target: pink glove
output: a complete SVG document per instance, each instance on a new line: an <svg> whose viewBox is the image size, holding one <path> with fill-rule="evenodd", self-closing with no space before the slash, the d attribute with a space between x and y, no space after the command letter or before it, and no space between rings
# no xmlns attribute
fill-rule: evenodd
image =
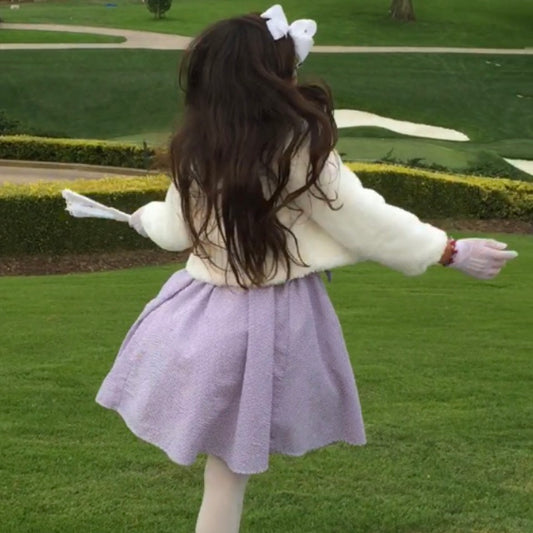
<svg viewBox="0 0 533 533"><path fill-rule="evenodd" d="M518 256L517 252L506 250L508 244L489 239L470 238L466 239L461 239L456 241L456 252L453 258L453 262L449 266L461 271L466 274L484 280L491 279L498 275L506 262Z"/></svg>
<svg viewBox="0 0 533 533"><path fill-rule="evenodd" d="M141 207L132 214L129 221L129 226L136 230L142 237L148 238L148 235L144 229L142 224L141 217L143 207Z"/></svg>

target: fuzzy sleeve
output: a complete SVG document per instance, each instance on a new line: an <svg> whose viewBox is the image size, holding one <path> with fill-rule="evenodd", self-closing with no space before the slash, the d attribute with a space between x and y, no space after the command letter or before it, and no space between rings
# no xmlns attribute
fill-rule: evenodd
<svg viewBox="0 0 533 533"><path fill-rule="evenodd" d="M157 201L151 202L145 205L141 213L141 223L149 238L162 248L169 251L181 251L191 247L191 240L182 215L180 195L174 184L171 184L168 190L164 201Z"/></svg>
<svg viewBox="0 0 533 533"><path fill-rule="evenodd" d="M421 222L414 214L386 203L383 197L373 190L365 188L355 174L344 165L336 152L332 152L321 174L319 182L322 190L333 202L334 209L330 208L327 203L310 192L302 195L296 200L299 206L334 239L353 252L359 260L372 260L408 275L417 275L423 273L431 265L438 263L445 249L448 237L445 232L429 224ZM299 187L304 183L307 166L306 158L295 161L294 174L299 176Z"/></svg>

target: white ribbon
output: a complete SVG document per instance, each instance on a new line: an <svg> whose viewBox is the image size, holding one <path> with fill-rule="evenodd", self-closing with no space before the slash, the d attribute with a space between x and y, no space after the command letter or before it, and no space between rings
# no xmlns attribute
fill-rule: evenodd
<svg viewBox="0 0 533 533"><path fill-rule="evenodd" d="M309 53L314 43L313 38L317 30L317 25L314 20L306 19L301 19L294 21L290 26L281 5L276 4L261 14L261 18L267 19L266 24L274 40L278 40L289 35L294 41L296 55L299 63L303 62Z"/></svg>

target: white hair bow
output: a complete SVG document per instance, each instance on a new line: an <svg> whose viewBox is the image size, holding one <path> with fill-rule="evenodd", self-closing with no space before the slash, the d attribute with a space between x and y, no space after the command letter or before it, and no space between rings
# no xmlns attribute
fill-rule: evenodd
<svg viewBox="0 0 533 533"><path fill-rule="evenodd" d="M309 53L314 43L313 38L317 30L317 25L314 20L306 19L301 19L294 21L290 26L281 5L276 4L261 14L261 18L267 19L266 25L275 41L289 35L294 41L296 55L299 63L303 62Z"/></svg>

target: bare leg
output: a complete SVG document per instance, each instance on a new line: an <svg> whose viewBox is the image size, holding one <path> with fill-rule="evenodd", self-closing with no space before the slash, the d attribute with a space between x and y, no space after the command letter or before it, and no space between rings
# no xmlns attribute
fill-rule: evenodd
<svg viewBox="0 0 533 533"><path fill-rule="evenodd" d="M204 479L204 492L196 526L196 533L238 533L242 511L245 489L249 476L232 472L222 460L214 456L208 456L205 468Z"/></svg>

